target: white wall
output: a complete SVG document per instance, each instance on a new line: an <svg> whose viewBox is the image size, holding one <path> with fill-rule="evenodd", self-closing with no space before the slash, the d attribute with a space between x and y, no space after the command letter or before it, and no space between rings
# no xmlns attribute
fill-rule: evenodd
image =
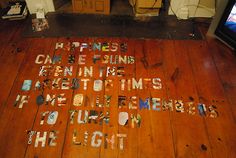
<svg viewBox="0 0 236 158"><path fill-rule="evenodd" d="M45 11L45 13L50 12L54 12L55 10L53 2L53 0L26 0L26 1L30 14L32 14L36 13L37 9L39 9L43 8Z"/></svg>

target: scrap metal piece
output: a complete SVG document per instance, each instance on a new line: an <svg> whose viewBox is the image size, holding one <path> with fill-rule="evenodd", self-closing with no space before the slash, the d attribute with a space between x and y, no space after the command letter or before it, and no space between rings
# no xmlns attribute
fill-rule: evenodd
<svg viewBox="0 0 236 158"><path fill-rule="evenodd" d="M128 47L127 43L121 43L120 46L120 51L123 53L127 52L128 48Z"/></svg>
<svg viewBox="0 0 236 158"><path fill-rule="evenodd" d="M112 145L111 146L111 149L114 149L115 140L115 136L116 135L112 134L111 139L109 139L107 134L104 134L105 140L104 144L104 148L107 149L108 148L108 144Z"/></svg>
<svg viewBox="0 0 236 158"><path fill-rule="evenodd" d="M199 103L198 105L198 109L200 116L206 116L206 110L207 112L205 104Z"/></svg>
<svg viewBox="0 0 236 158"><path fill-rule="evenodd" d="M47 121L47 124L52 125L56 123L58 116L58 111L53 111L49 113Z"/></svg>
<svg viewBox="0 0 236 158"><path fill-rule="evenodd" d="M183 113L184 111L184 105L182 100L175 100L175 104L176 112L180 112Z"/></svg>
<svg viewBox="0 0 236 158"><path fill-rule="evenodd" d="M55 69L54 76L59 77L57 76L62 76L63 72L63 68L65 67L61 66L55 66Z"/></svg>
<svg viewBox="0 0 236 158"><path fill-rule="evenodd" d="M128 137L127 136L127 134L117 134L117 136L119 139L119 149L122 150L124 149L124 138Z"/></svg>
<svg viewBox="0 0 236 158"><path fill-rule="evenodd" d="M40 96L37 96L36 100L36 104L39 106L43 104L45 99L44 100L44 96L42 95L38 95Z"/></svg>
<svg viewBox="0 0 236 158"><path fill-rule="evenodd" d="M38 147L40 141L42 144L42 145L40 146L45 147L46 142L47 132L43 132L43 136L41 138L40 136L40 132L37 132L35 141L35 145L33 146Z"/></svg>
<svg viewBox="0 0 236 158"><path fill-rule="evenodd" d="M94 133L93 131L93 135L91 139L91 145L92 147L96 147L97 148L101 146L102 142L101 136L102 137L103 136L102 132L98 131L95 131ZM97 137L101 137L97 139L96 140Z"/></svg>
<svg viewBox="0 0 236 158"><path fill-rule="evenodd" d="M101 55L96 55L96 53L93 57L93 62L95 65L97 61L100 60L101 60Z"/></svg>
<svg viewBox="0 0 236 158"><path fill-rule="evenodd" d="M74 122L74 116L76 112L77 114L77 110L71 110L69 111L70 115L70 124L73 124Z"/></svg>
<svg viewBox="0 0 236 158"><path fill-rule="evenodd" d="M69 87L70 85L69 79L70 80L69 78L64 78L62 79L61 88L63 90L67 90L71 88Z"/></svg>
<svg viewBox="0 0 236 158"><path fill-rule="evenodd" d="M79 79L75 78L73 78L72 81L72 87L70 87L74 90L78 89L80 87L79 83Z"/></svg>
<svg viewBox="0 0 236 158"><path fill-rule="evenodd" d="M49 105L49 102L53 107L55 104L56 96L54 93L52 96L49 94L47 94L46 99L46 103L44 104Z"/></svg>
<svg viewBox="0 0 236 158"><path fill-rule="evenodd" d="M57 96L58 100L58 106L60 107L61 106L65 106L67 102L67 98L63 96L65 96L65 93L61 93L61 94Z"/></svg>
<svg viewBox="0 0 236 158"><path fill-rule="evenodd" d="M89 112L88 123L91 123L92 121L96 124L97 124L97 120L99 115L97 111L95 110L90 110Z"/></svg>
<svg viewBox="0 0 236 158"><path fill-rule="evenodd" d="M119 125L123 126L127 125L129 116L127 112L119 112L119 116L118 121Z"/></svg>
<svg viewBox="0 0 236 158"><path fill-rule="evenodd" d="M21 91L29 91L31 89L32 81L33 80L24 80L23 84L21 89L23 90Z"/></svg>
<svg viewBox="0 0 236 158"><path fill-rule="evenodd" d="M103 96L105 97L105 105L106 107L110 107L110 104L112 96L108 95Z"/></svg>
<svg viewBox="0 0 236 158"><path fill-rule="evenodd" d="M219 115L217 111L217 107L214 105L210 105L208 109L209 109L209 117L213 118L217 118Z"/></svg>
<svg viewBox="0 0 236 158"><path fill-rule="evenodd" d="M76 141L77 137L77 131L78 130L74 129L72 139L73 144L76 145L81 145L83 144L79 141Z"/></svg>
<svg viewBox="0 0 236 158"><path fill-rule="evenodd" d="M32 138L34 134L35 136L36 132L37 131L27 131L28 136L28 140L27 144L30 144L28 145L32 144Z"/></svg>
<svg viewBox="0 0 236 158"><path fill-rule="evenodd" d="M163 111L164 111L168 110L173 111L173 100L169 99L171 100L165 100L163 99L162 103L162 107Z"/></svg>
<svg viewBox="0 0 236 158"><path fill-rule="evenodd" d="M108 91L113 88L113 84L112 80L108 79L110 80L105 80L105 91Z"/></svg>
<svg viewBox="0 0 236 158"><path fill-rule="evenodd" d="M136 123L137 127L141 127L141 115L139 114L138 113L136 117L134 114L131 114L131 127L134 128Z"/></svg>
<svg viewBox="0 0 236 158"><path fill-rule="evenodd" d="M86 131L84 133L84 146L87 146L88 138L89 133Z"/></svg>
<svg viewBox="0 0 236 158"><path fill-rule="evenodd" d="M68 58L68 63L70 64L74 64L75 62L75 55L71 54L70 54Z"/></svg>
<svg viewBox="0 0 236 158"><path fill-rule="evenodd" d="M129 99L128 108L131 109L137 109L138 108L137 105L137 96L131 96Z"/></svg>
<svg viewBox="0 0 236 158"><path fill-rule="evenodd" d="M36 81L35 86L35 90L40 90L41 89L41 85L40 81Z"/></svg>
<svg viewBox="0 0 236 158"><path fill-rule="evenodd" d="M102 80L94 80L94 84L93 89L94 91L98 91L97 92L102 90L103 82Z"/></svg>
<svg viewBox="0 0 236 158"><path fill-rule="evenodd" d="M152 102L152 109L157 111L161 111L161 98L151 98Z"/></svg>
<svg viewBox="0 0 236 158"><path fill-rule="evenodd" d="M118 107L121 108L126 106L126 96L120 96L119 94L118 99Z"/></svg>
<svg viewBox="0 0 236 158"><path fill-rule="evenodd" d="M51 131L49 132L48 145L51 146L56 146L57 144L58 143L54 141L57 139L57 134L60 132L56 131Z"/></svg>
<svg viewBox="0 0 236 158"><path fill-rule="evenodd" d="M73 72L73 66L68 66L70 67L66 66L65 67L64 72L64 76L67 76L67 74L70 76L72 76Z"/></svg>
<svg viewBox="0 0 236 158"><path fill-rule="evenodd" d="M64 47L64 43L61 43L57 42L55 47L55 51L56 50L60 48L63 48Z"/></svg>
<svg viewBox="0 0 236 158"><path fill-rule="evenodd" d="M76 106L81 106L83 102L83 94L76 94L74 97L73 101L73 105Z"/></svg>
<svg viewBox="0 0 236 158"><path fill-rule="evenodd" d="M14 107L16 107L19 101L21 96L18 94L14 103Z"/></svg>
<svg viewBox="0 0 236 158"><path fill-rule="evenodd" d="M21 108L19 109L23 108L23 105L28 103L28 101L30 97L31 96L24 95L20 96L22 95L17 95L15 102L14 103L15 108L19 102L19 107L17 108Z"/></svg>
<svg viewBox="0 0 236 158"><path fill-rule="evenodd" d="M100 103L100 96L98 94L96 97L96 106L98 107L102 107L104 105Z"/></svg>
<svg viewBox="0 0 236 158"><path fill-rule="evenodd" d="M77 120L78 124L83 124L88 122L89 114L87 110L84 110L84 114L84 118L82 120L82 113L83 111L81 110L78 111L78 116Z"/></svg>
<svg viewBox="0 0 236 158"><path fill-rule="evenodd" d="M194 105L194 102L187 102L186 104L188 105L188 109L187 110L188 114L193 115L197 114L196 113L195 111L196 109Z"/></svg>
<svg viewBox="0 0 236 158"><path fill-rule="evenodd" d="M47 112L42 112L41 115L40 125L43 125L44 123L45 117L48 113L49 115L49 111L45 111Z"/></svg>
<svg viewBox="0 0 236 158"><path fill-rule="evenodd" d="M53 64L57 64L56 63L60 64L62 59L62 56L60 55L54 55L52 61Z"/></svg>
<svg viewBox="0 0 236 158"><path fill-rule="evenodd" d="M139 100L139 105L140 111L142 108L150 110L150 98L149 97L144 100L146 101L143 101L140 97Z"/></svg>

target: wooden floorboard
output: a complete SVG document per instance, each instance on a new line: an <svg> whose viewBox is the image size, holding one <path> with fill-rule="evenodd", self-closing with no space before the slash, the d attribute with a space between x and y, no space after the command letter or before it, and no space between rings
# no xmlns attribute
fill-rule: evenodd
<svg viewBox="0 0 236 158"><path fill-rule="evenodd" d="M27 136L27 130L31 130L38 110L38 108L35 102L36 95L33 90L25 92L21 92L21 88L24 80L26 79L30 79L35 81L39 70L39 66L32 66L36 57L40 53L47 53L51 47L50 43L51 39L35 39L31 42L27 43L31 46L26 53L25 59L24 60L19 71L19 73L16 78L10 94L7 99L7 103L2 111L1 120L1 124L3 128L0 131L0 136L2 141L1 146L1 155L4 157L24 157L27 146L27 140L25 139ZM16 105L15 102L18 94L22 96L30 96L30 98L26 99L30 103L25 105L20 109L18 108L19 104ZM15 152L10 152L13 150Z"/></svg>
<svg viewBox="0 0 236 158"><path fill-rule="evenodd" d="M76 157L85 158L151 158L155 157L172 158L220 158L227 157L232 158L236 157L235 147L236 143L236 111L236 75L235 71L236 59L231 50L215 40L207 39L198 41L186 40L153 40L118 38L25 38L21 37L22 29L20 24L15 26L4 23L0 28L0 42L1 46L0 59L0 85L1 89L0 102L0 152L1 158L50 158L55 157L72 158ZM92 51L86 48L81 52L81 46L71 49L70 44L75 41L80 43L105 42L121 44L127 43L127 52L117 51L98 51ZM58 72L47 73L43 76L38 75L43 65L61 69L73 67L71 75ZM116 64L120 60L111 59L106 61L113 62L105 64L106 55L134 56L129 60L132 64ZM25 80L32 80L31 90L22 90L22 86ZM50 124L48 120L53 117L50 112L59 112L55 124ZM71 89L73 78L79 78L77 88ZM36 100L40 95L44 96L43 104L38 106ZM35 88L36 81L40 81L45 88ZM75 58L75 63L68 63L68 59L73 54ZM64 43L64 47L55 49L57 43ZM92 74L87 73L82 70L93 68ZM119 71L107 70L113 67L117 70L124 70L124 75ZM75 97L83 95L83 100L75 100ZM59 84L52 83L54 79L60 79ZM61 62L52 57L62 57ZM102 55L96 61L94 55ZM48 96L57 96L46 101ZM9 25L6 33L2 30ZM98 86L99 82L103 83L102 88ZM83 79L87 79L87 87ZM32 141L28 138L32 133ZM166 104L169 100L169 110ZM203 105L207 106L204 112ZM85 116L87 111L90 116ZM91 118L98 117L95 121ZM78 118L81 111L81 118ZM127 118L126 122L121 123ZM132 63L132 59L136 60Z"/></svg>
<svg viewBox="0 0 236 158"><path fill-rule="evenodd" d="M211 53L212 56L216 66L218 74L224 89L225 93L226 96L230 104L231 110L233 114L234 120L236 123L236 105L235 107L236 99L235 93L236 91L236 70L235 72L236 65L236 61L235 54L231 54L233 53L230 49L225 47L223 44L218 41L214 39L210 39L209 37L208 41L209 49L213 50L213 53Z"/></svg>
<svg viewBox="0 0 236 158"><path fill-rule="evenodd" d="M235 153L233 147L236 143L234 135L235 135L235 123L233 120L231 109L229 103L225 97L223 87L221 83L212 57L210 53L211 52L206 42L202 41L203 42L193 42L188 44L190 52L189 53L190 59L193 66L193 70L196 84L199 96L202 101L209 105L215 105L220 113L218 119L207 118L205 119L206 123L206 128L208 132L208 136L210 141L210 148L212 149L212 153L213 157L234 157Z"/></svg>
<svg viewBox="0 0 236 158"><path fill-rule="evenodd" d="M26 53L29 47L30 39L23 38L21 35L23 29L22 24L14 25L15 29L10 29L4 25L5 23L2 25L5 26L1 29L6 28L8 29L12 32L8 33L10 32L4 30L0 31L0 40L4 41L0 43L0 55L0 59L1 67L0 76L2 79L0 82L1 88L3 92L0 96L0 104L1 104L0 108L0 112L1 112L5 105L6 101L13 86L15 79L19 72L20 67L24 59Z"/></svg>
<svg viewBox="0 0 236 158"><path fill-rule="evenodd" d="M198 96L194 79L192 67L190 60L188 56L188 50L186 46L190 41L170 41L169 43L163 42L164 47L163 50L168 47L171 47L169 51L163 51L164 61L164 69L166 73L166 80L168 92L168 96L185 104L185 108L172 113L172 124L174 140L174 145L176 150L175 157L211 157L211 150L206 151L202 151L200 147L203 143L204 144L208 145L209 143L206 131L204 128L204 120L200 117L196 117L197 112L196 107L199 102ZM191 107L195 107L195 109L191 113ZM197 137L199 139L194 139ZM191 131L195 131L194 133Z"/></svg>

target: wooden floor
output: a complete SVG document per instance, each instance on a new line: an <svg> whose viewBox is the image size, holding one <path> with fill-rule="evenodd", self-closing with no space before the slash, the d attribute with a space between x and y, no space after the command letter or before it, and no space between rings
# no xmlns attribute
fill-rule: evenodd
<svg viewBox="0 0 236 158"><path fill-rule="evenodd" d="M0 101L0 158L7 158L94 158L124 158L169 158L173 157L180 158L236 158L236 58L229 49L219 42L211 39L195 41L187 40L142 40L111 38L25 38L21 37L22 25L15 22L10 23L5 22L0 25L0 86L1 90ZM109 48L105 45L103 50L91 51L87 48L80 46L74 48L68 47L68 42L74 42L87 43L110 43ZM55 49L57 43L64 43L64 47ZM32 84L22 86L25 80L31 80ZM75 55L75 64L72 58L68 61L69 55ZM120 55L121 59L114 60L115 55ZM41 87L36 86L37 81L41 82ZM45 68L46 72L40 71ZM68 71L64 72L66 66ZM57 120L55 117L58 111Z"/></svg>

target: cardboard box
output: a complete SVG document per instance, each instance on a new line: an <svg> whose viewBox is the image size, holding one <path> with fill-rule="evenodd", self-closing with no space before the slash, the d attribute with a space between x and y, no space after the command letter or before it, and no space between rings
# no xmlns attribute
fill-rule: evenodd
<svg viewBox="0 0 236 158"><path fill-rule="evenodd" d="M141 16L158 16L160 11L160 9L158 8L151 9L149 8L136 8L135 11L136 9L135 15L136 17Z"/></svg>
<svg viewBox="0 0 236 158"><path fill-rule="evenodd" d="M162 0L137 0L136 3L136 8L161 8L162 4Z"/></svg>
<svg viewBox="0 0 236 158"><path fill-rule="evenodd" d="M103 14L109 14L110 12L110 0L73 0L72 3L73 7L73 11L79 13L86 13Z"/></svg>

